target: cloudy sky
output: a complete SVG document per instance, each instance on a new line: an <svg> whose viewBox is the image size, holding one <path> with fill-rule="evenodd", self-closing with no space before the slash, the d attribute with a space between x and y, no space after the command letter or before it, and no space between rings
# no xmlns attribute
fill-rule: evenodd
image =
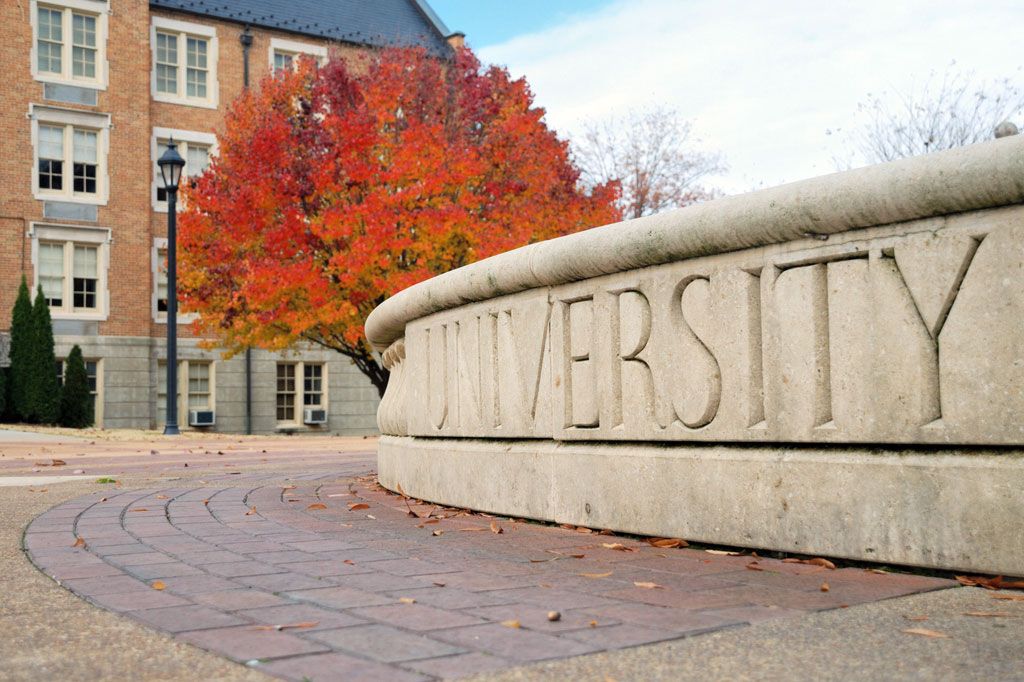
<svg viewBox="0 0 1024 682"><path fill-rule="evenodd" d="M731 194L835 171L833 156L843 153L842 134L826 133L854 126L858 102L866 102L868 93L919 89L933 70L941 76L955 60L957 70L975 72L978 82L1011 78L1024 88L1024 3L1019 0L988 0L980 4L939 0L860 0L856 2L784 0L517 0L430 0L431 5L451 30L461 30L484 62L506 65L513 74L526 76L540 105L547 110L547 123L565 138L580 130L581 123L651 106L669 106L691 121L705 148L723 152L731 170L711 182Z"/></svg>

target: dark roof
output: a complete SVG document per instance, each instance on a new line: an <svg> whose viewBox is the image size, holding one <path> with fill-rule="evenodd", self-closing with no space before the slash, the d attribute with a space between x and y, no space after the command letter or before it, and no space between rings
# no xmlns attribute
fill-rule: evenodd
<svg viewBox="0 0 1024 682"><path fill-rule="evenodd" d="M229 20L256 27L282 30L304 35L352 43L377 46L394 45L419 45L433 51L446 51L450 49L446 41L448 29L424 0L149 0L152 7Z"/></svg>

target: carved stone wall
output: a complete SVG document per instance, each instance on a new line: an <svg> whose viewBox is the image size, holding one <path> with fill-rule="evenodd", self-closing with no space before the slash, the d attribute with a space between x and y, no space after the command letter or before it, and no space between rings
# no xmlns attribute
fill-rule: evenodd
<svg viewBox="0 0 1024 682"><path fill-rule="evenodd" d="M1024 441L1024 208L1016 207L840 234L824 242L813 239L673 263L495 298L409 322L405 339L407 359L402 378L409 435L484 438L547 438L556 440L859 443L908 443L1014 445Z"/></svg>
<svg viewBox="0 0 1024 682"><path fill-rule="evenodd" d="M599 524L618 530L769 548L945 567L1024 573L1024 537L994 520L980 526L969 519L995 519L1021 513L1024 433L1024 135L829 176L596 229L518 249L421 283L384 302L367 320L368 339L382 352L393 377L379 411L381 481L428 500L585 525L590 508L609 509ZM671 510L647 502L638 480L684 490L698 476L708 498L679 497ZM777 519L723 535L729 506L750 510L751 519ZM815 503L800 512L781 491L793 486ZM570 485L573 466L590 487ZM898 540L904 530L920 547ZM811 534L797 543L792 528ZM869 491L874 479L889 492Z"/></svg>

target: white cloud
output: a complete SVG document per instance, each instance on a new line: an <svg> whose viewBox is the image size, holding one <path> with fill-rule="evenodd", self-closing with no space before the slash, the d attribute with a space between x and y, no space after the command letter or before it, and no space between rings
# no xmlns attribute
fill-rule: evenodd
<svg viewBox="0 0 1024 682"><path fill-rule="evenodd" d="M507 65L514 75L525 75L535 93L537 104L546 108L548 125L568 136L583 122L651 104L668 104L693 120L708 149L723 150L732 170L717 183L728 192L744 191L762 182L767 186L832 172L832 139L824 131L850 124L857 104L870 92L909 89L912 79L923 80L931 70L943 71L952 60L988 79L1013 76L1024 59L1019 38L1024 32L1024 4L1009 0L992 0L983 4L934 0L865 0L856 3L746 0L624 0L552 28L479 50L482 61Z"/></svg>

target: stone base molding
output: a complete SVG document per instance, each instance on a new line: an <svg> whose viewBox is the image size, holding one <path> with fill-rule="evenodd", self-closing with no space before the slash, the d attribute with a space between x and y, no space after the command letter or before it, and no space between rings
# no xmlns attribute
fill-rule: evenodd
<svg viewBox="0 0 1024 682"><path fill-rule="evenodd" d="M569 443L535 440L501 441L382 436L377 450L381 484L422 499L504 515L699 542L845 558L875 562L1010 575L1024 574L1024 557L1019 521L1024 515L1024 454L1003 452L911 451L858 448L771 448L743 446Z"/></svg>

